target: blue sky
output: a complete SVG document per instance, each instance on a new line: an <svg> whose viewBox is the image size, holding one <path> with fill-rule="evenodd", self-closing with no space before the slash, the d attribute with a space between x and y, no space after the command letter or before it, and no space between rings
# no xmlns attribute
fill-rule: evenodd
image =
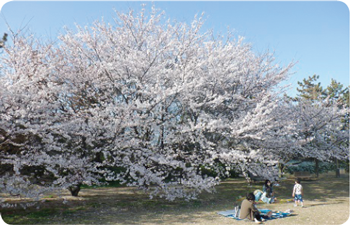
<svg viewBox="0 0 350 225"><path fill-rule="evenodd" d="M322 86L326 87L332 78L347 86L349 85L349 9L346 4L336 1L319 1L309 2L297 1L293 2L273 1L246 2L230 1L215 2L205 1L155 1L153 3L158 8L165 11L167 17L173 20L190 23L195 14L205 13L204 17L206 21L202 30L213 29L215 33L226 33L228 27L235 31L236 35L244 36L253 46L254 51L260 53L267 50L275 52L276 61L281 65L285 65L292 61L299 61L293 69L294 75L286 82L292 84L292 89L287 93L294 95L297 82L314 74L319 75ZM136 12L141 8L141 4L145 3L150 7L152 2L139 2L133 1L129 2L113 1L100 2L86 1L74 2L64 1L60 2L28 1L12 1L2 5L0 19L0 34L8 32L5 19L14 31L26 25L34 33L42 38L55 39L59 33L63 32L63 26L74 27L74 23L81 25L87 25L103 17L107 21L111 21L114 14L113 8L124 13L133 8Z"/></svg>

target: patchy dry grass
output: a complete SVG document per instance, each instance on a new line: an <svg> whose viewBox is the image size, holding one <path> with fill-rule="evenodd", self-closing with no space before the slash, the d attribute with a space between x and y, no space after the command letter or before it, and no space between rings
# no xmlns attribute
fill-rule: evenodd
<svg viewBox="0 0 350 225"><path fill-rule="evenodd" d="M239 204L239 199L247 193L262 188L262 182L250 186L242 179L228 179L217 187L217 192L212 194L204 193L195 200L189 202L178 200L171 202L159 198L149 199L147 194L130 187L108 187L92 189L84 189L79 193L80 197L71 197L68 192L62 193L69 201L63 205L63 199L53 195L47 196L44 203L39 204L40 208L32 207L25 210L20 208L14 209L1 209L3 220L10 224L147 224L227 224L245 224L245 223L218 215L217 212L232 209L235 204ZM343 224L349 218L349 175L344 175L340 178L334 178L334 174L323 174L320 178L302 182L304 189L305 208L294 208L292 203L280 203L268 205L260 203L257 207L283 211L287 209L296 210L292 217L265 222L272 225L277 224ZM279 199L290 199L294 182L292 178L281 182L281 186L275 188L276 194ZM20 201L15 199L8 199L8 202Z"/></svg>

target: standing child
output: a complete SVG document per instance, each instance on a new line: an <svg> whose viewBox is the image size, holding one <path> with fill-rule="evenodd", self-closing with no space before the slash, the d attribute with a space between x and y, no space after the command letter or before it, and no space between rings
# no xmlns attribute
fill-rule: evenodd
<svg viewBox="0 0 350 225"><path fill-rule="evenodd" d="M294 206L296 207L298 204L299 202L301 205L301 207L304 207L303 202L303 197L302 199L303 193L303 188L301 184L300 185L300 180L298 177L295 181L295 185L294 186L292 195L294 198L295 203Z"/></svg>

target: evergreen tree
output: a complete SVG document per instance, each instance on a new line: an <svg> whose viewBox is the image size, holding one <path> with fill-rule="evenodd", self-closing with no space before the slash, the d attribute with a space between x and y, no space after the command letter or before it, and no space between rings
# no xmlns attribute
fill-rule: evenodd
<svg viewBox="0 0 350 225"><path fill-rule="evenodd" d="M319 75L314 74L313 76L309 76L307 79L303 79L303 81L302 82L298 82L299 88L297 88L297 90L299 93L295 99L297 101L299 101L301 99L306 99L314 101L320 100L324 95L324 91L322 87L320 82L317 82L318 78L319 80Z"/></svg>
<svg viewBox="0 0 350 225"><path fill-rule="evenodd" d="M349 92L348 88L344 88L344 85L339 82L335 81L337 80L332 79L330 85L324 90L323 94L323 98L327 98L328 97L330 101L333 101L337 102L341 105L345 105L349 106Z"/></svg>
<svg viewBox="0 0 350 225"><path fill-rule="evenodd" d="M0 41L0 48L3 48L5 45L5 41L6 43L8 34L6 33L5 32L1 40Z"/></svg>

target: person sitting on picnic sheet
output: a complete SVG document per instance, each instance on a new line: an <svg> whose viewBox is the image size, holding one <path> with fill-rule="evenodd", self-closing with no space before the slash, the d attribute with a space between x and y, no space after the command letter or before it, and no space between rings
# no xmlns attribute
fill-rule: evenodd
<svg viewBox="0 0 350 225"><path fill-rule="evenodd" d="M253 193L248 193L246 197L247 198L243 200L241 204L241 207L239 215L239 219L243 219L248 218L248 219L253 221L256 223L261 223L269 216L261 216L259 211L255 206L256 202L255 201L255 197Z"/></svg>
<svg viewBox="0 0 350 225"><path fill-rule="evenodd" d="M270 180L265 180L265 182L263 186L263 196L262 194L261 198L265 203L272 203L276 201L277 199L274 195L273 186Z"/></svg>
<svg viewBox="0 0 350 225"><path fill-rule="evenodd" d="M261 199L263 192L260 190L256 190L252 193L255 195L255 201L257 202Z"/></svg>
<svg viewBox="0 0 350 225"><path fill-rule="evenodd" d="M255 201L258 202L260 200L264 202L265 203L269 204L275 202L275 198L267 198L266 196L266 192L263 193L261 190L255 190L254 193L255 197Z"/></svg>

